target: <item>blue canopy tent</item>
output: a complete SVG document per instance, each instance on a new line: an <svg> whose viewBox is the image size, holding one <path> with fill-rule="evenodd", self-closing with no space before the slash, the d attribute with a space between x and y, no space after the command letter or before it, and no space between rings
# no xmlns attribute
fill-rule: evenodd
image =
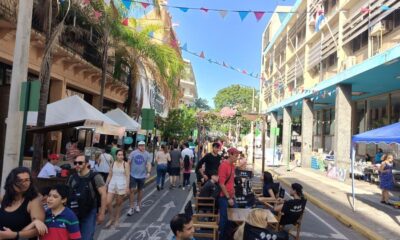
<svg viewBox="0 0 400 240"><path fill-rule="evenodd" d="M355 200L354 177L354 172L355 150L355 145L358 143L376 143L374 144L383 143L390 144L395 143L400 144L400 122L393 124L359 134L352 136L352 148L351 163L352 181L352 185L353 207L353 211L355 211L355 203L354 205Z"/></svg>

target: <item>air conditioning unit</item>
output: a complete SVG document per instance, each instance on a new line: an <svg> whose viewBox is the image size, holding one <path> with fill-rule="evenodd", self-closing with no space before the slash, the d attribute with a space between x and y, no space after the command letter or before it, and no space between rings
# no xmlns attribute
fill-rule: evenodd
<svg viewBox="0 0 400 240"><path fill-rule="evenodd" d="M377 23L371 28L371 33L370 31L371 36L378 36L381 34L385 34L393 30L393 21L391 20L382 20Z"/></svg>

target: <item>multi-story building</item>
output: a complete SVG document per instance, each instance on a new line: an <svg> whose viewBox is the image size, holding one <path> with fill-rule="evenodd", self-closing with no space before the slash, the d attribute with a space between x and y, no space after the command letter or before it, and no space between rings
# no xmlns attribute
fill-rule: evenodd
<svg viewBox="0 0 400 240"><path fill-rule="evenodd" d="M320 149L327 151L334 150L337 165L348 166L350 157L352 135L399 121L400 115L400 1L394 0L371 1L367 0L297 0L288 13L278 8L274 14L263 35L262 64L262 71L265 81L261 82L261 92L263 101L261 105L262 112L269 115L271 128L282 124L282 145L284 160L289 159L290 139L293 125L300 125L302 144L302 166L310 166L311 152ZM374 155L376 150L375 146L360 145L357 150L358 154L363 155L367 153ZM396 146L392 146L391 151L398 151ZM284 19L277 17L285 14ZM272 145L275 139L271 136Z"/></svg>
<svg viewBox="0 0 400 240"><path fill-rule="evenodd" d="M185 68L182 79L180 81L180 88L183 96L180 100L180 103L183 104L188 105L192 105L198 97L196 80L195 77L192 66L191 62L188 60L184 59Z"/></svg>
<svg viewBox="0 0 400 240"><path fill-rule="evenodd" d="M73 27L67 27L54 48L52 55L52 62L51 77L48 104L73 95L78 95L86 101L96 107L99 107L100 101L101 57L101 52L94 42L95 33L88 38L82 37L77 37L77 29L91 30L88 24L76 22ZM0 2L0 112L0 169L3 164L4 145L6 129L6 120L8 112L12 66L14 54L18 7L18 0L6 0ZM43 57L45 42L45 36L43 32L43 24L37 14L37 11L33 11L30 41L28 71L27 75L29 81L38 79L41 63ZM127 74L123 72L119 79L113 78L113 63L109 63L107 77L104 94L103 111L123 106L128 94ZM40 7L38 1L34 1L34 9ZM71 19L68 19L66 23L71 25ZM58 150L60 149L61 141L58 145Z"/></svg>

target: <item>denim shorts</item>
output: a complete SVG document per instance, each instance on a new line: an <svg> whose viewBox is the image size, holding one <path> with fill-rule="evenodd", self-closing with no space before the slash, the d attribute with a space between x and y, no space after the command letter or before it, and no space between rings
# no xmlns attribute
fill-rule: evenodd
<svg viewBox="0 0 400 240"><path fill-rule="evenodd" d="M131 175L130 177L130 181L129 185L130 189L134 189L137 188L137 190L142 190L144 188L145 178L140 179L136 178L133 178Z"/></svg>

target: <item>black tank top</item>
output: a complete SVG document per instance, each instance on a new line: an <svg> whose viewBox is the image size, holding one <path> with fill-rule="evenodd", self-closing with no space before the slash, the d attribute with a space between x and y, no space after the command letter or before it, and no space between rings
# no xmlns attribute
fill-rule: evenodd
<svg viewBox="0 0 400 240"><path fill-rule="evenodd" d="M6 212L3 206L1 206L0 211L0 227L5 227L9 228L13 231L20 231L25 227L31 223L31 218L27 208L29 201L30 200L25 199L18 209L12 212Z"/></svg>

